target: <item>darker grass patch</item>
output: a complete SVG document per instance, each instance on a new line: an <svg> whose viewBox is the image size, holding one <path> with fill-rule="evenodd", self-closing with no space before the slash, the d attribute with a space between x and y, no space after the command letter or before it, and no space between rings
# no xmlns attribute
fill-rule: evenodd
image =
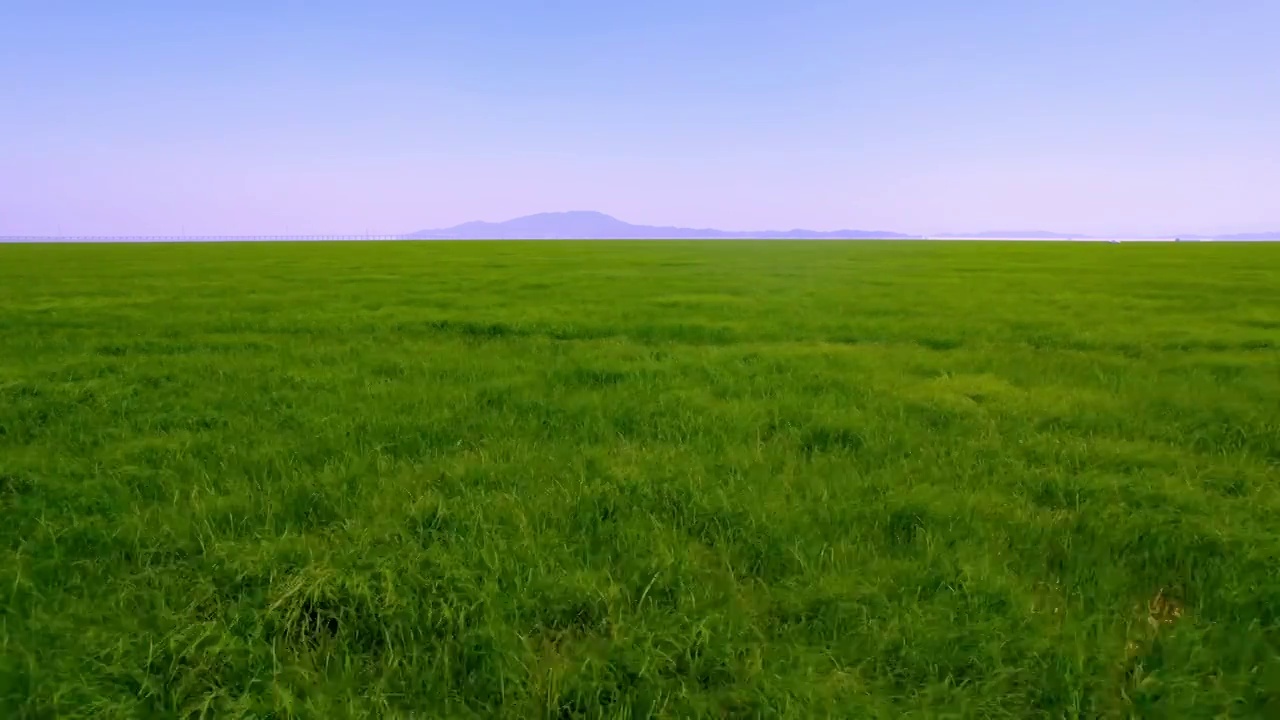
<svg viewBox="0 0 1280 720"><path fill-rule="evenodd" d="M268 636L280 642L295 653L323 651L327 654L340 653L345 656L378 656L386 649L391 620L384 616L384 606L388 599L372 586L357 582L359 578L304 577L295 581L295 586L273 604L266 618L265 627Z"/></svg>
<svg viewBox="0 0 1280 720"><path fill-rule="evenodd" d="M738 334L732 327L693 323L670 323L668 324L652 324L638 325L631 328L628 334L633 340L644 343L699 345L731 345L741 340Z"/></svg>
<svg viewBox="0 0 1280 720"><path fill-rule="evenodd" d="M529 329L515 324L497 321L482 321L439 319L425 322L394 322L387 328L393 335L411 337L421 335L432 335L451 336L467 341L480 342L495 341L523 337L533 333Z"/></svg>
<svg viewBox="0 0 1280 720"><path fill-rule="evenodd" d="M1275 340L1264 338L1253 338L1244 340L1224 340L1220 339L1186 340L1164 343L1159 347L1164 352L1196 352L1200 351L1223 352L1238 350L1247 351L1268 350L1275 349L1280 346Z"/></svg>
<svg viewBox="0 0 1280 720"><path fill-rule="evenodd" d="M94 350L98 355L106 357L122 357L128 355L131 349L128 346L119 344L100 345Z"/></svg>
<svg viewBox="0 0 1280 720"><path fill-rule="evenodd" d="M532 635L548 633L554 635L569 633L581 636L607 632L612 624L608 601L598 590L579 579L567 579L540 576L531 583L529 590L531 596L539 598L538 602L526 602L521 604L523 624L530 628Z"/></svg>
<svg viewBox="0 0 1280 720"><path fill-rule="evenodd" d="M410 373L410 369L407 363L399 361L383 361L374 364L369 371L372 376L388 380L400 380L406 378Z"/></svg>
<svg viewBox="0 0 1280 720"><path fill-rule="evenodd" d="M575 534L580 534L600 540L610 539L616 529L618 522L631 512L618 492L584 492L574 503L568 514L571 530Z"/></svg>
<svg viewBox="0 0 1280 720"><path fill-rule="evenodd" d="M1225 472L1214 473L1203 480L1204 487L1210 491L1227 498L1240 498L1252 494L1255 490L1255 483L1250 477L1239 471L1231 472Z"/></svg>
<svg viewBox="0 0 1280 720"><path fill-rule="evenodd" d="M1244 420L1232 417L1224 410L1219 412L1191 419L1185 423L1181 442L1188 444L1198 452L1209 456L1245 453L1272 460L1280 460L1280 424L1270 425L1255 419Z"/></svg>
<svg viewBox="0 0 1280 720"><path fill-rule="evenodd" d="M418 503L410 510L403 524L403 529L408 540L422 548L456 546L481 537L481 527L474 516L462 513L457 504L439 497L433 496Z"/></svg>
<svg viewBox="0 0 1280 720"><path fill-rule="evenodd" d="M808 457L820 454L835 452L855 452L864 448L866 444L866 437L857 430L849 428L824 425L817 425L806 429L801 433L800 444L801 451Z"/></svg>
<svg viewBox="0 0 1280 720"><path fill-rule="evenodd" d="M1139 359L1148 355L1151 349L1139 343L1120 341L1105 343L1073 335L1045 334L1033 334L1017 338L1021 343L1035 350L1049 352L1088 353L1102 353L1115 354L1127 359Z"/></svg>
<svg viewBox="0 0 1280 720"><path fill-rule="evenodd" d="M1247 319L1237 322L1241 326L1266 330L1280 330L1280 320L1252 319Z"/></svg>
<svg viewBox="0 0 1280 720"><path fill-rule="evenodd" d="M342 605L329 601L306 598L298 609L297 617L286 632L286 637L295 638L305 645L313 645L323 638L335 639L342 628L342 617L345 609Z"/></svg>
<svg viewBox="0 0 1280 720"><path fill-rule="evenodd" d="M1252 597L1275 595L1275 584L1243 588L1220 558L1235 557L1234 567L1246 567L1252 564L1251 556L1260 554L1234 538L1204 527L1201 519L1185 516L1151 497L1143 505L1126 502L1108 506L1095 503L1093 512L1071 513L1012 537L1026 548L1035 550L1023 558L1074 591L1074 598L1088 612L1098 612L1122 597L1125 603L1144 601L1160 588L1196 607L1205 619L1227 621L1238 608ZM1226 593L1222 590L1233 585L1233 592Z"/></svg>
<svg viewBox="0 0 1280 720"><path fill-rule="evenodd" d="M1037 507L1051 511L1078 510L1097 497L1097 490L1088 484L1071 477L1042 477L1025 482L1024 490L1029 501Z"/></svg>
<svg viewBox="0 0 1280 720"><path fill-rule="evenodd" d="M964 424L964 418L959 412L930 403L911 402L904 406L904 415L910 422L915 423L933 431L948 431Z"/></svg>
<svg viewBox="0 0 1280 720"><path fill-rule="evenodd" d="M139 340L126 343L113 343L98 345L94 351L98 356L111 358L137 356L171 357L209 351L209 347L203 344L181 341L147 340Z"/></svg>
<svg viewBox="0 0 1280 720"><path fill-rule="evenodd" d="M328 487L302 484L293 487L285 494L281 509L285 527L300 530L318 530L334 526L342 522L345 516L341 503Z"/></svg>
<svg viewBox="0 0 1280 720"><path fill-rule="evenodd" d="M1204 372L1218 382L1225 383L1234 383L1248 376L1251 368L1247 365L1242 363L1234 363L1223 361L1203 361L1187 367L1190 372Z"/></svg>
<svg viewBox="0 0 1280 720"><path fill-rule="evenodd" d="M858 596L827 591L811 593L779 593L779 597L773 600L768 609L773 636L778 637L800 633L814 641L825 643L835 643L860 633L864 629L866 617L872 609Z"/></svg>
<svg viewBox="0 0 1280 720"><path fill-rule="evenodd" d="M550 339L564 342L601 340L619 336L619 330L615 328L580 325L562 325L548 328L545 334Z"/></svg>
<svg viewBox="0 0 1280 720"><path fill-rule="evenodd" d="M704 691L729 687L737 682L739 672L734 651L730 648L725 648L721 642L713 643L707 632L703 630L695 633L679 646L673 649L674 662L666 673L668 678L690 682L696 687Z"/></svg>
<svg viewBox="0 0 1280 720"><path fill-rule="evenodd" d="M1046 411L1033 421L1031 426L1038 432L1053 435L1061 435L1081 437L1087 437L1114 432L1118 427L1122 427L1123 418L1112 415L1086 411L1067 414L1063 413Z"/></svg>
<svg viewBox="0 0 1280 720"><path fill-rule="evenodd" d="M430 334L455 336L466 340L482 342L541 336L558 341L591 341L617 337L621 331L616 328L575 324L547 326L515 324L495 321L491 322L456 320L436 320L415 325L397 324L397 332L405 334L423 332Z"/></svg>
<svg viewBox="0 0 1280 720"><path fill-rule="evenodd" d="M36 400L40 398L45 394L40 385L31 383L21 382L17 382L0 386L0 400L7 404L21 401Z"/></svg>
<svg viewBox="0 0 1280 720"><path fill-rule="evenodd" d="M955 337L936 336L919 338L915 340L916 344L931 350L938 351L949 351L957 349L964 345L963 339Z"/></svg>
<svg viewBox="0 0 1280 720"><path fill-rule="evenodd" d="M0 502L12 502L23 496L30 494L36 489L37 483L32 475L25 473L0 471Z"/></svg>
<svg viewBox="0 0 1280 720"><path fill-rule="evenodd" d="M632 375L629 373L599 368L576 367L571 369L557 371L552 374L552 379L555 384L568 387L576 387L596 389L620 385L631 379Z"/></svg>
<svg viewBox="0 0 1280 720"><path fill-rule="evenodd" d="M1130 581L1135 587L1168 588L1192 603L1213 592L1212 588L1223 580L1221 563L1216 560L1238 550L1216 535L1206 532L1195 523L1171 517L1161 517L1164 513L1154 513L1126 523L1118 532L1111 550L1114 558L1128 570Z"/></svg>
<svg viewBox="0 0 1280 720"><path fill-rule="evenodd" d="M899 549L912 547L927 529L930 512L926 506L918 504L908 504L891 509L883 521L882 530L884 539L888 546Z"/></svg>
<svg viewBox="0 0 1280 720"><path fill-rule="evenodd" d="M426 323L426 328L437 333L457 335L466 338L478 340L493 340L528 335L526 331L508 323L496 322L438 320Z"/></svg>
<svg viewBox="0 0 1280 720"><path fill-rule="evenodd" d="M802 564L788 545L788 528L777 523L767 522L753 515L744 508L729 504L709 502L709 498L686 487L665 483L650 487L633 487L628 490L628 502L635 502L638 511L646 513L680 531L727 560L738 574L768 582L782 581L803 572Z"/></svg>

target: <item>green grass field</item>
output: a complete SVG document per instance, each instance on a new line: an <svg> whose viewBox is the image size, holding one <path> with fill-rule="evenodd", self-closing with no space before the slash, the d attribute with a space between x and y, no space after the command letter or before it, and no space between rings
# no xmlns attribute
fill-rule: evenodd
<svg viewBox="0 0 1280 720"><path fill-rule="evenodd" d="M1150 245L882 242L540 242L0 247L0 717L999 717L1280 717L1280 245Z"/></svg>

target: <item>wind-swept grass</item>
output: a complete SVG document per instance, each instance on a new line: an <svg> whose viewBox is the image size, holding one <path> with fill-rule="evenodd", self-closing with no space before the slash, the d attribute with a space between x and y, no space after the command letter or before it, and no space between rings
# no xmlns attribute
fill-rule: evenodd
<svg viewBox="0 0 1280 720"><path fill-rule="evenodd" d="M695 716L1280 717L1280 246L906 243L547 243L0 246L0 717L686 717Z"/></svg>

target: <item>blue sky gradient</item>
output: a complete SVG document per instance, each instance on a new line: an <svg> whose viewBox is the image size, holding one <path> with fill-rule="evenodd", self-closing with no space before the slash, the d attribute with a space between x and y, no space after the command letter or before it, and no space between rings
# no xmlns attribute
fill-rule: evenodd
<svg viewBox="0 0 1280 720"><path fill-rule="evenodd" d="M0 0L0 234L399 232L555 210L592 209L638 223L732 229L855 228L924 233L1026 228L1117 235L1280 230L1280 3L1273 0L1079 0L1070 3L918 0L914 2L660 0L653 2L246 1L194 2Z"/></svg>

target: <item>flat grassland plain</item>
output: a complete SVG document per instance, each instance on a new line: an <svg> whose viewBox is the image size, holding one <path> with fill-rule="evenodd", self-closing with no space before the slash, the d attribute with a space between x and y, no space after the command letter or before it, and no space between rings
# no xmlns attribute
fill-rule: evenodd
<svg viewBox="0 0 1280 720"><path fill-rule="evenodd" d="M1280 245L1143 245L880 242L437 243L0 246L0 717L432 717L949 716L964 717L1280 717Z"/></svg>

